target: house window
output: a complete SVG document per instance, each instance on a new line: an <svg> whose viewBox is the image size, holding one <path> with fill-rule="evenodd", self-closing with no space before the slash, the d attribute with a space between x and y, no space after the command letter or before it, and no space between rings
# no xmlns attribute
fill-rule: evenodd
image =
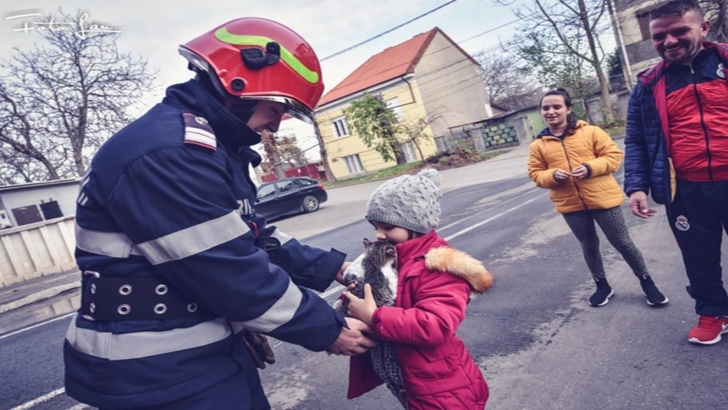
<svg viewBox="0 0 728 410"><path fill-rule="evenodd" d="M402 145L402 150L404 154L406 162L412 162L417 161L417 156L415 151L414 142L410 141L403 144Z"/></svg>
<svg viewBox="0 0 728 410"><path fill-rule="evenodd" d="M402 120L402 110L401 108L397 97L391 99L386 101L386 104L388 108L392 109L396 116L398 120Z"/></svg>
<svg viewBox="0 0 728 410"><path fill-rule="evenodd" d="M351 174L360 173L364 171L359 155L357 154L344 157L343 158L346 165L348 173Z"/></svg>
<svg viewBox="0 0 728 410"><path fill-rule="evenodd" d="M349 136L349 130L345 115L337 118L332 121L332 127L333 125L335 135L338 137Z"/></svg>

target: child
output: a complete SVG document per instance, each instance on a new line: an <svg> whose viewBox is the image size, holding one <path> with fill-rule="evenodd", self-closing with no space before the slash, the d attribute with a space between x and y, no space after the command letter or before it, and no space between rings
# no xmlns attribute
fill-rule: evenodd
<svg viewBox="0 0 728 410"><path fill-rule="evenodd" d="M599 240L594 222L598 223L608 240L621 254L639 280L648 305L655 307L668 303L668 298L659 291L646 268L643 256L632 241L620 206L624 201L624 195L613 174L619 167L623 154L609 135L600 128L577 120L572 112L572 103L569 95L563 88L546 92L541 101L541 114L548 125L531 144L528 165L529 176L539 187L551 190L550 196L557 210L563 217L581 245L586 263L596 284L596 290L589 300L590 306L599 307L606 305L614 293L606 278L599 246Z"/></svg>
<svg viewBox="0 0 728 410"><path fill-rule="evenodd" d="M371 325L379 339L391 342L400 367L404 389L403 406L409 410L426 409L483 409L488 396L488 387L479 369L456 332L465 317L466 309L472 291L480 293L491 287L493 278L481 263L464 253L451 248L435 231L440 218L441 206L440 174L435 170L429 169L414 175L406 175L388 181L373 192L367 204L366 219L374 226L377 240L390 242L396 246L398 261L398 285L394 306L376 307L369 285L365 285L365 298L361 299L348 292L344 294L348 301L348 314ZM357 397L384 383L374 371L369 353L351 357L348 399Z"/></svg>

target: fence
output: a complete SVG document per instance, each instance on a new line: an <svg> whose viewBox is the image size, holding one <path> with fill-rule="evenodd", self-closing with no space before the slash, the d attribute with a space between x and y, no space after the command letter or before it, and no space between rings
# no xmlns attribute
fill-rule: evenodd
<svg viewBox="0 0 728 410"><path fill-rule="evenodd" d="M0 288L30 279L51 274L77 269L74 256L75 244L75 220L74 216L68 216L3 230L0 231Z"/></svg>

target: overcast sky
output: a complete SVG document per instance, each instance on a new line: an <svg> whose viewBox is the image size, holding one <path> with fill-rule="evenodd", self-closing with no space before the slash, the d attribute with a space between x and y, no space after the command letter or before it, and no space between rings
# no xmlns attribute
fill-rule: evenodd
<svg viewBox="0 0 728 410"><path fill-rule="evenodd" d="M37 33L13 31L33 18L7 20L8 17L31 13L56 14L59 8L70 15L79 9L86 12L90 21L97 22L120 30L119 48L147 59L151 68L160 71L157 80L158 92L143 101L149 107L162 97L165 86L190 79L191 72L186 69L186 62L177 52L178 45L232 19L249 16L263 17L276 20L292 28L310 42L320 59L381 33L448 2L444 0L297 0L222 1L214 0L144 1L132 0L118 1L68 0L4 0L0 6L2 17L0 21L0 59L9 59L13 47L27 48L40 39ZM496 48L499 42L508 42L518 31L518 23L495 29L516 19L511 9L496 4L494 0L458 0L437 11L353 50L322 62L326 92L330 90L372 55L437 26L469 53ZM526 0L514 0L515 5Z"/></svg>

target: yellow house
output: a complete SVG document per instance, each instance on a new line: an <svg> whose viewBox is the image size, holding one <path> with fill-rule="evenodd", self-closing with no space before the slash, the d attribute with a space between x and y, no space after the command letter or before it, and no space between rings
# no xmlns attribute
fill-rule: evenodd
<svg viewBox="0 0 728 410"><path fill-rule="evenodd" d="M438 151L435 139L449 133L449 128L485 119L493 115L484 84L480 65L437 27L381 52L369 59L324 96L314 112L326 150L330 168L336 179L343 179L395 165L393 161L385 162L379 153L365 145L349 124L344 113L349 104L366 94L381 95L389 107L398 115L401 124L408 126L424 125L424 134L429 137L419 140L417 146L404 135L400 136L405 157L408 162L424 159Z"/></svg>

